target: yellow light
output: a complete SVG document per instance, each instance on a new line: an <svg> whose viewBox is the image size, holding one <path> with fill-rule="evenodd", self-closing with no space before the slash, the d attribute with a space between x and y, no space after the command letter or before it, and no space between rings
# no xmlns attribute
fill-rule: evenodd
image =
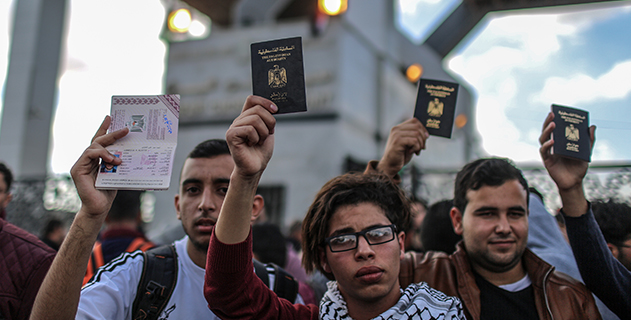
<svg viewBox="0 0 631 320"><path fill-rule="evenodd" d="M467 116L463 114L460 114L456 117L455 122L456 127L460 129L465 126L468 120Z"/></svg>
<svg viewBox="0 0 631 320"><path fill-rule="evenodd" d="M191 14L189 10L183 8L177 10L170 13L168 19L168 28L173 32L181 33L185 33L189 30L192 20Z"/></svg>
<svg viewBox="0 0 631 320"><path fill-rule="evenodd" d="M347 10L347 0L318 0L318 7L321 12L327 15L332 16L339 15Z"/></svg>
<svg viewBox="0 0 631 320"><path fill-rule="evenodd" d="M406 73L406 77L410 82L415 83L421 78L423 72L423 68L420 64L416 63L414 63L407 68Z"/></svg>

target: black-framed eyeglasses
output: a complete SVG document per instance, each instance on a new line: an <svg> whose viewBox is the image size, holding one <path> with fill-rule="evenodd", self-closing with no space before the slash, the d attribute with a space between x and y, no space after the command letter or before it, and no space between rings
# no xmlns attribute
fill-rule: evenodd
<svg viewBox="0 0 631 320"><path fill-rule="evenodd" d="M397 227L393 224L392 224L385 226L378 226L369 228L360 232L337 235L325 238L324 244L329 246L331 252L342 252L352 250L358 247L359 236L363 236L370 245L377 245L389 242L394 240Z"/></svg>

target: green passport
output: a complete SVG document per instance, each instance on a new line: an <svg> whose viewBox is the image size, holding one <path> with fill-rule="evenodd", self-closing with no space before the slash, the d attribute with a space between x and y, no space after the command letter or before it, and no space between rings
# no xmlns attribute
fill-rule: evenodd
<svg viewBox="0 0 631 320"><path fill-rule="evenodd" d="M575 158L589 162L591 159L591 151L589 133L589 115L587 111L569 107L552 104L552 111L554 114L555 129L553 131L552 136L554 140L554 144L552 148L552 153L563 156Z"/></svg>
<svg viewBox="0 0 631 320"><path fill-rule="evenodd" d="M305 90L304 71L302 47L302 41L301 37L294 37L282 39L255 43L251 44L251 57L253 94L264 97L274 102L279 109L278 114L307 111Z"/></svg>
<svg viewBox="0 0 631 320"><path fill-rule="evenodd" d="M456 83L426 79L421 79L418 88L418 92L414 116L419 119L431 135L440 136L450 138L452 133L458 89L459 85Z"/></svg>

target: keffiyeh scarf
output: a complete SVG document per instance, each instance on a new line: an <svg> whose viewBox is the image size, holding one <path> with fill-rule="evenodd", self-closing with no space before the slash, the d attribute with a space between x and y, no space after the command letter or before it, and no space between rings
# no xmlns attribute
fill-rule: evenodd
<svg viewBox="0 0 631 320"><path fill-rule="evenodd" d="M453 320L458 319L465 320L461 302L457 297L448 296L441 292L430 287L424 282L410 284L406 289L401 291L402 295L398 302L392 307L372 320L379 320L394 319ZM325 320L352 319L348 313L347 305L341 294L335 281L331 281L327 283L328 289L320 303L319 312L319 318Z"/></svg>

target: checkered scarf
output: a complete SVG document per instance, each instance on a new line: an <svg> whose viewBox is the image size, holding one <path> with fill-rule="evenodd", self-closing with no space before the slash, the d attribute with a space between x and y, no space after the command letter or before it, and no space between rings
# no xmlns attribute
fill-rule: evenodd
<svg viewBox="0 0 631 320"><path fill-rule="evenodd" d="M428 319L453 320L458 319L465 320L461 303L457 297L448 296L441 292L431 288L424 282L410 284L405 290L401 290L401 297L395 305L378 316L374 318L375 320L396 319ZM319 314L320 319L326 320L341 319L352 319L348 313L347 305L338 289L337 282L331 281L327 283L328 289L320 303Z"/></svg>

